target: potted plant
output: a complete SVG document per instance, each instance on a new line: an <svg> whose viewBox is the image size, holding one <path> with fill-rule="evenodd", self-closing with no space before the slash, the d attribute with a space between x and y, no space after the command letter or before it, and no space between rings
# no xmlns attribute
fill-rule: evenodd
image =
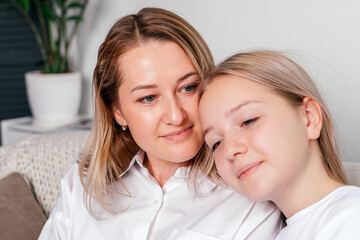
<svg viewBox="0 0 360 240"><path fill-rule="evenodd" d="M80 105L81 93L81 76L79 72L70 72L68 63L69 49L82 19L88 0L6 0L12 3L25 18L34 34L37 43L39 47L43 62L43 68L39 71L29 72L25 74L26 87L30 109L35 120L58 121L70 121L76 119ZM30 11L33 7L37 17L36 21L30 17Z"/></svg>

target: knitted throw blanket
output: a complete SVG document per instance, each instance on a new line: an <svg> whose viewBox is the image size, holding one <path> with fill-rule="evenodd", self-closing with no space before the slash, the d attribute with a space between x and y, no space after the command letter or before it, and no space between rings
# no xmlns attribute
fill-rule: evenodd
<svg viewBox="0 0 360 240"><path fill-rule="evenodd" d="M18 172L22 174L28 182L33 193L44 213L48 216L54 207L61 193L60 182L63 177L72 165L78 161L82 150L89 135L89 131L75 131L73 132L61 132L45 134L32 135L23 139L16 143L7 145L0 147L0 179L13 172Z"/></svg>

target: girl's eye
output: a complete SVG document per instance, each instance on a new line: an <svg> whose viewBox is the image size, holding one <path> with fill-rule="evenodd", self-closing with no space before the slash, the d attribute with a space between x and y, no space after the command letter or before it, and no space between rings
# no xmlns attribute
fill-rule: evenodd
<svg viewBox="0 0 360 240"><path fill-rule="evenodd" d="M186 86L182 88L182 92L183 91L187 93L192 92L198 87L198 84L189 84L191 85L186 85Z"/></svg>
<svg viewBox="0 0 360 240"><path fill-rule="evenodd" d="M217 142L211 147L212 151L215 151L219 145L224 141L222 140Z"/></svg>
<svg viewBox="0 0 360 240"><path fill-rule="evenodd" d="M156 96L154 95L150 95L145 97L143 98L142 98L139 100L140 102L149 103L153 102L156 98Z"/></svg>
<svg viewBox="0 0 360 240"><path fill-rule="evenodd" d="M253 125L258 119L259 118L252 118L254 119L250 119L245 121L240 125L243 127L245 127Z"/></svg>

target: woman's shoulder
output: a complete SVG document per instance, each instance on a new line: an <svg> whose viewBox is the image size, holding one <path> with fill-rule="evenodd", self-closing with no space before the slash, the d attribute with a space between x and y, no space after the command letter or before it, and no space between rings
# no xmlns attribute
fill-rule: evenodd
<svg viewBox="0 0 360 240"><path fill-rule="evenodd" d="M79 168L79 164L77 163L71 166L71 167L65 175L61 181L61 185L62 191L63 193L65 189L67 189L72 192L75 188L77 191L80 187L82 190L82 184L80 179Z"/></svg>

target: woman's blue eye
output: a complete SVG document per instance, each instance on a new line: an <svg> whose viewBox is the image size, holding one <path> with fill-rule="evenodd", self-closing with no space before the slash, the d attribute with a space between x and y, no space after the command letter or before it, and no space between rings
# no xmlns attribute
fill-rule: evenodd
<svg viewBox="0 0 360 240"><path fill-rule="evenodd" d="M212 146L211 150L212 148L212 151L215 151L217 148L223 141L222 140L217 142Z"/></svg>
<svg viewBox="0 0 360 240"><path fill-rule="evenodd" d="M186 92L190 92L194 91L197 87L199 85L195 84L191 84L189 85L188 85L184 87L183 88L184 91Z"/></svg>
<svg viewBox="0 0 360 240"><path fill-rule="evenodd" d="M140 99L140 102L145 102L149 103L154 101L156 97L154 96L156 95L150 95L148 96L147 96L143 98Z"/></svg>

